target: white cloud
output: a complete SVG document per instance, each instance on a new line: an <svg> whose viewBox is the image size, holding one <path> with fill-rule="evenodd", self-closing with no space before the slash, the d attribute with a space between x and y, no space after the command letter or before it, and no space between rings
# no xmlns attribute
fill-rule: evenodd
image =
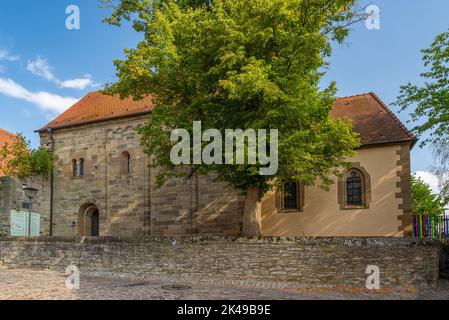
<svg viewBox="0 0 449 320"><path fill-rule="evenodd" d="M87 74L82 78L71 79L59 82L59 86L62 88L66 88L82 90L88 87L94 87L98 85L96 84L95 84L91 78L91 76Z"/></svg>
<svg viewBox="0 0 449 320"><path fill-rule="evenodd" d="M42 58L38 56L34 61L28 61L27 68L28 71L35 75L40 76L50 81L55 81L57 80L52 71L52 67L48 64L47 60L43 59Z"/></svg>
<svg viewBox="0 0 449 320"><path fill-rule="evenodd" d="M10 54L7 50L4 50L0 49L0 60L6 61L10 61L12 62L21 60L19 56L14 56Z"/></svg>
<svg viewBox="0 0 449 320"><path fill-rule="evenodd" d="M430 186L433 192L433 193L438 194L440 193L440 189L438 185L438 177L431 173L432 172L422 171L417 171L415 174L416 176L420 178Z"/></svg>
<svg viewBox="0 0 449 320"><path fill-rule="evenodd" d="M38 56L34 61L28 61L27 70L33 74L42 77L47 80L55 83L61 88L75 89L82 90L88 87L94 87L99 86L93 82L91 75L87 74L80 78L61 80L56 77L53 72L53 69L48 62L44 59Z"/></svg>
<svg viewBox="0 0 449 320"><path fill-rule="evenodd" d="M46 112L51 112L60 113L64 111L69 107L76 103L78 99L71 97L65 97L43 91L37 92L32 92L28 90L19 84L15 82L11 79L0 78L0 93L1 93L7 96L27 101L38 106L42 110Z"/></svg>

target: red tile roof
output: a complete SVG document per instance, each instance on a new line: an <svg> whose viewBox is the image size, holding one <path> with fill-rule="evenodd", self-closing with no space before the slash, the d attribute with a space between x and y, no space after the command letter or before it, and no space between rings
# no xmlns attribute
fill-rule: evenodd
<svg viewBox="0 0 449 320"><path fill-rule="evenodd" d="M95 122L128 116L136 115L150 112L153 107L152 99L149 97L139 101L135 101L131 97L121 100L118 95L114 96L107 95L97 92L91 92L55 119L49 123L43 128L38 131L41 131L50 128L54 129L64 127L79 125L87 123Z"/></svg>
<svg viewBox="0 0 449 320"><path fill-rule="evenodd" d="M416 142L415 138L394 114L382 101L375 93L369 93L336 99L331 114L334 118L343 118L351 120L354 131L359 133L362 145L368 145L398 142Z"/></svg>
<svg viewBox="0 0 449 320"><path fill-rule="evenodd" d="M350 120L353 124L354 131L360 133L362 145L369 145L396 142L415 141L414 137L400 121L374 93L369 93L336 99L331 114L334 118L345 118ZM153 107L153 100L149 97L140 101L135 101L131 98L122 100L117 96L111 96L102 94L98 92L90 93L54 120L41 129L40 132L50 127L54 129L96 122L134 115L149 113Z"/></svg>
<svg viewBox="0 0 449 320"><path fill-rule="evenodd" d="M6 143L11 142L12 138L15 136L14 134L0 128L0 148ZM4 175L0 167L0 177Z"/></svg>

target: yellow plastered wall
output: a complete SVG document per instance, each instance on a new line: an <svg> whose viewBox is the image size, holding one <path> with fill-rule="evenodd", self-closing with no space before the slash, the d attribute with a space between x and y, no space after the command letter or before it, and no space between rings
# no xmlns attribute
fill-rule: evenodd
<svg viewBox="0 0 449 320"><path fill-rule="evenodd" d="M331 186L330 191L325 191L317 187L305 187L303 212L286 213L278 212L274 191L268 194L262 202L262 231L264 236L403 236L403 232L398 230L402 223L397 218L403 213L398 207L402 202L402 198L397 198L396 194L401 191L397 184L400 180L397 173L401 168L397 166L399 145L365 148L359 150L356 157L350 159L351 162L358 163L366 170L371 177L371 201L368 209L341 210L338 200L338 179L335 177L335 184Z"/></svg>

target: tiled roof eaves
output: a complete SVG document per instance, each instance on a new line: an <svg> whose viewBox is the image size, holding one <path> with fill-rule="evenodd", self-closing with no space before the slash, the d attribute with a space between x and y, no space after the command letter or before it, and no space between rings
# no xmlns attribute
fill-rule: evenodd
<svg viewBox="0 0 449 320"><path fill-rule="evenodd" d="M359 148L368 147L374 147L381 146L394 145L401 144L410 143L412 148L414 146L417 140L409 139L403 139L401 140L393 140L389 141L377 142L365 143L361 144Z"/></svg>

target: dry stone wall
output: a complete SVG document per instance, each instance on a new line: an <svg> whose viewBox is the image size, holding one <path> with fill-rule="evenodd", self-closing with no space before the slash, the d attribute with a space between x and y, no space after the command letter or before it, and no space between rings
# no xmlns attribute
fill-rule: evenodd
<svg viewBox="0 0 449 320"><path fill-rule="evenodd" d="M193 237L177 238L157 237L128 239L114 238L52 238L22 239L0 238L0 263L7 266L51 268L63 272L68 265L77 265L81 272L104 272L123 273L149 277L168 277L183 279L260 282L264 283L276 282L301 287L332 287L343 286L351 288L365 288L367 265L379 266L381 288L415 288L422 285L434 286L438 280L440 245L436 242L428 240L416 240L401 238L264 238L258 239L211 237Z"/></svg>

